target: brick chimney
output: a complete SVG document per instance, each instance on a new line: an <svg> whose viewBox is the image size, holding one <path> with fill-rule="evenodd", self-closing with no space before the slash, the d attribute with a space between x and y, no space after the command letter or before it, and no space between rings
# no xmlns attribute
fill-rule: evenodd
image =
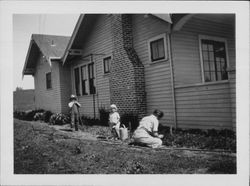
<svg viewBox="0 0 250 186"><path fill-rule="evenodd" d="M136 53L133 47L132 19L132 15L124 14L113 14L112 17L112 26L113 48L113 58L111 66L110 86L111 98L111 103L117 105L119 109L120 114L128 113L132 112L139 115L139 119L146 115L146 97L145 88L144 67Z"/></svg>

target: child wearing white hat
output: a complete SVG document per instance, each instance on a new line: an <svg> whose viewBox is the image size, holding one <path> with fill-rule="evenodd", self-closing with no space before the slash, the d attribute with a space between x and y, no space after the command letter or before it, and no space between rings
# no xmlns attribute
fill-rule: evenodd
<svg viewBox="0 0 250 186"><path fill-rule="evenodd" d="M70 109L71 120L71 124L70 125L72 129L74 125L75 127L75 131L78 131L79 118L80 116L79 111L79 107L81 107L81 104L77 101L77 97L75 95L71 95L70 99L70 103L69 101L68 105Z"/></svg>
<svg viewBox="0 0 250 186"><path fill-rule="evenodd" d="M118 110L115 104L111 104L113 105L110 105L111 113L110 111L109 118L109 123L112 128L111 127L111 131L115 138L120 138L120 134L119 130L120 126L120 116L118 112L117 112Z"/></svg>

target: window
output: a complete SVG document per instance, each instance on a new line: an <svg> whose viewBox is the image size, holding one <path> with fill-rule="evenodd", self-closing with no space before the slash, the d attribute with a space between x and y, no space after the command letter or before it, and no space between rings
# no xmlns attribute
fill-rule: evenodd
<svg viewBox="0 0 250 186"><path fill-rule="evenodd" d="M226 47L226 45L224 41L219 41L212 39L207 39L205 38L200 40L201 46L201 50L203 71L204 81L207 82L219 81L228 79L227 66Z"/></svg>
<svg viewBox="0 0 250 186"><path fill-rule="evenodd" d="M95 80L94 64L93 63L89 63L91 64L81 66L74 68L74 82L75 94L78 96L83 95L94 94L96 93Z"/></svg>
<svg viewBox="0 0 250 186"><path fill-rule="evenodd" d="M81 72L82 86L82 95L87 95L87 69L86 65L81 67Z"/></svg>
<svg viewBox="0 0 250 186"><path fill-rule="evenodd" d="M104 73L106 74L110 72L111 58L112 57L107 57L103 59L103 61Z"/></svg>
<svg viewBox="0 0 250 186"><path fill-rule="evenodd" d="M52 87L51 73L52 72L48 72L47 74L46 72L46 87L47 89L51 89Z"/></svg>
<svg viewBox="0 0 250 186"><path fill-rule="evenodd" d="M89 79L89 90L90 94L95 94L95 84L94 69L94 64L92 63L88 65Z"/></svg>
<svg viewBox="0 0 250 186"><path fill-rule="evenodd" d="M80 79L79 68L75 68L74 70L75 80L75 92L78 97L80 94Z"/></svg>
<svg viewBox="0 0 250 186"><path fill-rule="evenodd" d="M148 41L149 52L150 60L151 62L155 62L165 60L167 59L167 54L166 39L166 35L164 34L162 34L158 36L153 38Z"/></svg>

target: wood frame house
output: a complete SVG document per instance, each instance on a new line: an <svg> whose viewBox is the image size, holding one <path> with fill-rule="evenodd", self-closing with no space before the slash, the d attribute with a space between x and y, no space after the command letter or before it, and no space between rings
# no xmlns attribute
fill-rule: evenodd
<svg viewBox="0 0 250 186"><path fill-rule="evenodd" d="M26 58L25 64L23 70L23 75L31 75L34 77L35 93L35 107L40 108L54 112L68 112L67 104L68 98L71 92L68 88L64 89L64 85L68 83L70 87L71 80L67 77L67 73L70 74L69 68L62 66L61 58L64 53L70 37L49 35L32 34Z"/></svg>
<svg viewBox="0 0 250 186"><path fill-rule="evenodd" d="M98 109L114 103L118 106L120 114L133 112L141 117L152 112L156 108L161 109L165 114L161 124L184 128L235 128L236 106L235 99L235 14L172 14L170 19L169 14L86 14L80 16L73 33L63 54L60 59L60 68L65 69L60 75L69 81L58 81L61 88L61 105L65 105L69 92L77 95L82 106L81 113L92 117L99 117Z"/></svg>

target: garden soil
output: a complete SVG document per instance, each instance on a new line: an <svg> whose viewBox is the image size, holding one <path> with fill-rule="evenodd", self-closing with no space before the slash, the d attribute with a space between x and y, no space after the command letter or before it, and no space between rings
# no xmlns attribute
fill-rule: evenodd
<svg viewBox="0 0 250 186"><path fill-rule="evenodd" d="M72 131L68 125L60 126L52 126L38 121L33 122L14 119L14 173L17 174L223 174L236 174L236 159L235 155L224 153L216 153L197 151L166 149L154 149L129 145L130 139L124 142L108 140L99 140L98 135L109 136L109 129L106 127L81 127L81 131Z"/></svg>

